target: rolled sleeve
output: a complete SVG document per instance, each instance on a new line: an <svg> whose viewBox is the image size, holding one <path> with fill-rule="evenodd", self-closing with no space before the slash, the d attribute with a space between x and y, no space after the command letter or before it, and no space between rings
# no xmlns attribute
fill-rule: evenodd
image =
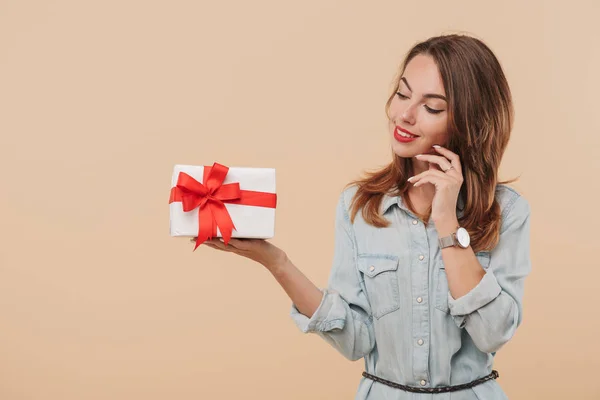
<svg viewBox="0 0 600 400"><path fill-rule="evenodd" d="M316 333L348 359L357 360L370 353L374 347L375 341L370 304L365 293L364 283L360 279L356 262L357 258L354 233L347 210L345 198L348 192L344 191L340 196L337 207L335 223L335 241L333 261L327 287L319 289L323 294L320 304L311 317L304 315L292 304L290 314L296 325L302 332L307 333L312 332Z"/></svg>
<svg viewBox="0 0 600 400"><path fill-rule="evenodd" d="M338 295L336 299L336 293L332 292L327 289L321 288L323 295L321 302L314 313L310 318L301 313L297 308L295 304L292 304L290 314L296 325L303 333L317 332L324 332L336 329L343 329L345 324L345 310Z"/></svg>
<svg viewBox="0 0 600 400"><path fill-rule="evenodd" d="M455 300L448 292L448 300L450 313L458 327L466 329L473 340L474 344L483 352L491 353L495 352L512 338L522 320L522 305L524 290L524 281L531 271L530 248L530 207L528 201L518 194L511 203L503 211L503 217L499 241L497 246L491 250L490 263L482 280L467 294Z"/></svg>
<svg viewBox="0 0 600 400"><path fill-rule="evenodd" d="M470 314L494 300L501 293L502 289L492 271L488 269L479 283L473 289L463 296L458 299L454 299L448 291L448 302L450 313L454 316L462 316Z"/></svg>

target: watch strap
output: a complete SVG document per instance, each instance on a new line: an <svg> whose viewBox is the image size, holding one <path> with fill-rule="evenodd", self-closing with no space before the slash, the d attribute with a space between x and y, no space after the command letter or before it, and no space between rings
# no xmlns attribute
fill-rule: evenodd
<svg viewBox="0 0 600 400"><path fill-rule="evenodd" d="M447 247L456 246L455 235L454 233L450 235L445 237L439 238L439 245L440 249L442 249Z"/></svg>

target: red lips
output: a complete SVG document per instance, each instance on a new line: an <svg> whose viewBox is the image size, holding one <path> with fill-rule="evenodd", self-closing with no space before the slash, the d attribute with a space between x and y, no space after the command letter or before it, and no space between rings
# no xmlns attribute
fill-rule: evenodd
<svg viewBox="0 0 600 400"><path fill-rule="evenodd" d="M405 137L399 134L400 130L401 131L405 133L413 135L410 132L398 127L394 130L394 136L395 140L401 143L409 143L414 141L419 137L415 135L410 137Z"/></svg>
<svg viewBox="0 0 600 400"><path fill-rule="evenodd" d="M398 126L396 126L396 130L397 129L407 134L409 134L413 136L418 136L411 132Z"/></svg>

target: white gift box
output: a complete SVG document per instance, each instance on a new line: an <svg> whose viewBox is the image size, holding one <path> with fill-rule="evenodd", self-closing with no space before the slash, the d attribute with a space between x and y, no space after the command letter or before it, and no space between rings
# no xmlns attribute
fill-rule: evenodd
<svg viewBox="0 0 600 400"><path fill-rule="evenodd" d="M230 236L236 238L254 238L267 239L274 237L275 217L275 208L238 204L229 204L223 201L235 227ZM222 184L239 183L241 191L251 191L276 194L276 183L275 168L258 168L230 167ZM176 237L193 237L198 236L199 224L199 207L185 213L181 201L170 202L170 235ZM178 179L180 172L186 173L200 183L204 184L204 166L184 165L175 165L172 177L171 188L177 186ZM217 237L223 237L221 231L217 227Z"/></svg>

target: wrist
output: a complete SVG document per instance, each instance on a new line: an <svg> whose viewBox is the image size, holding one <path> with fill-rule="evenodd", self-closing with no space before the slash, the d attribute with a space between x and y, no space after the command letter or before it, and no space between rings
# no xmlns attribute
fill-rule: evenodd
<svg viewBox="0 0 600 400"><path fill-rule="evenodd" d="M455 232L459 227L459 223L457 217L449 218L440 219L434 222L435 227L437 231L439 237L444 237L450 235Z"/></svg>
<svg viewBox="0 0 600 400"><path fill-rule="evenodd" d="M279 251L272 259L262 264L274 275L281 272L285 267L288 260L287 254L283 251Z"/></svg>

